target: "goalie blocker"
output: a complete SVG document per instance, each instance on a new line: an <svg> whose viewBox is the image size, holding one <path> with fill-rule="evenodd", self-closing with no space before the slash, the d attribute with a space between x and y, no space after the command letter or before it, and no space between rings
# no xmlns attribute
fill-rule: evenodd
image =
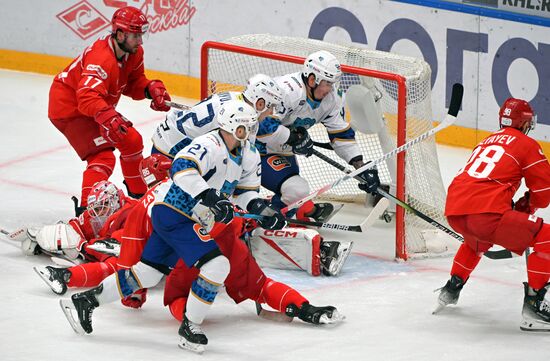
<svg viewBox="0 0 550 361"><path fill-rule="evenodd" d="M296 227L289 227L281 230L267 230L260 228L254 229L248 236L247 242L249 242L252 253L260 266L280 269L303 270L313 276L318 276L322 273L327 276L337 276L341 271L343 266L351 252L353 241L323 241L320 235L316 230Z"/></svg>

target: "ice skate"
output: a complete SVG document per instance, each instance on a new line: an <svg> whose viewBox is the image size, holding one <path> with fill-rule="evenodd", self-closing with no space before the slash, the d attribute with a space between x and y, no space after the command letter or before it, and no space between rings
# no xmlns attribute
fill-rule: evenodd
<svg viewBox="0 0 550 361"><path fill-rule="evenodd" d="M331 306L316 307L311 305L307 302L304 302L300 308L293 304L291 304L286 308L285 312L287 316L292 317L297 317L301 320L307 323L316 324L332 324L340 322L344 320L345 316L340 313L335 307Z"/></svg>
<svg viewBox="0 0 550 361"><path fill-rule="evenodd" d="M550 303L545 298L547 290L546 286L535 292L525 281L524 286L524 290L525 294L522 312L522 320L519 328L524 331L549 332L550 330Z"/></svg>
<svg viewBox="0 0 550 361"><path fill-rule="evenodd" d="M74 331L79 334L88 334L93 331L92 324L92 315L95 308L99 306L98 302L95 295L102 292L103 286L101 285L88 291L72 295L71 299L66 299L60 300L60 305L66 317ZM76 313L76 319L74 314L74 313Z"/></svg>
<svg viewBox="0 0 550 361"><path fill-rule="evenodd" d="M461 291L465 283L461 278L455 275L452 275L450 280L448 280L445 286L441 288L436 290L437 292L439 289L440 293L438 299L438 304L436 308L431 314L435 314L439 312L444 308L449 305L456 305Z"/></svg>
<svg viewBox="0 0 550 361"><path fill-rule="evenodd" d="M343 266L349 255L350 255L353 244L354 243L350 241L346 242L330 241L322 241L320 247L321 269L324 275L329 276L336 276L340 273Z"/></svg>
<svg viewBox="0 0 550 361"><path fill-rule="evenodd" d="M65 268L58 268L50 266L43 267L38 266L32 268L50 288L55 294L62 295L66 293L67 289L67 282L70 280L71 272Z"/></svg>
<svg viewBox="0 0 550 361"><path fill-rule="evenodd" d="M178 345L180 348L189 350L193 352L199 353L203 353L208 342L208 340L206 336L199 325L192 322L187 319L186 315L184 315L184 318L178 331L178 333L180 336L180 342Z"/></svg>

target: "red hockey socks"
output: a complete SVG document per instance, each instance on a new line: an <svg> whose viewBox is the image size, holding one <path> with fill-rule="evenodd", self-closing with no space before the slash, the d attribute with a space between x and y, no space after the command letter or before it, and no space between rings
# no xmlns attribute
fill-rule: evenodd
<svg viewBox="0 0 550 361"><path fill-rule="evenodd" d="M266 303L274 309L284 313L286 308L289 304L293 304L299 307L305 302L307 301L300 293L289 286L285 284L274 281L268 277L257 300L259 303Z"/></svg>
<svg viewBox="0 0 550 361"><path fill-rule="evenodd" d="M465 243L463 243L458 250L455 256L453 261L453 265L451 271L451 275L455 275L459 277L464 281L466 281L481 259L481 255L476 252Z"/></svg>
<svg viewBox="0 0 550 361"><path fill-rule="evenodd" d="M170 303L169 308L170 311L173 317L180 322L182 322L185 309L186 301L187 303L187 299L186 297L182 297L174 300Z"/></svg>
<svg viewBox="0 0 550 361"><path fill-rule="evenodd" d="M86 159L87 165L83 173L82 185L81 202L80 206L84 207L87 206L87 198L94 184L104 180L108 180L114 169L116 161L115 157L112 151L104 151L90 156Z"/></svg>
<svg viewBox="0 0 550 361"><path fill-rule="evenodd" d="M108 276L116 271L116 257L110 257L104 262L95 262L87 263L71 267L69 269L71 276L67 285L69 287L93 287L97 286Z"/></svg>
<svg viewBox="0 0 550 361"><path fill-rule="evenodd" d="M128 131L122 142L118 143L117 146L120 152L120 163L125 182L129 192L135 195L142 195L146 193L148 189L147 186L142 179L139 172L139 166L143 158L142 151L143 153L143 144L141 136L132 126Z"/></svg>
<svg viewBox="0 0 550 361"><path fill-rule="evenodd" d="M532 252L528 257L527 262L528 282L529 286L535 290L538 290L544 287L550 278L550 259L545 258L541 257L540 252Z"/></svg>

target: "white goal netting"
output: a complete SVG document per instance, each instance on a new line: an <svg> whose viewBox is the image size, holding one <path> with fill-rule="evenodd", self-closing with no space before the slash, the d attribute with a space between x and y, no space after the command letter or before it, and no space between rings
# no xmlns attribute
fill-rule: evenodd
<svg viewBox="0 0 550 361"><path fill-rule="evenodd" d="M205 47L207 70L203 68L202 81L207 87L208 93L203 89L203 96L229 90L242 90L248 78L258 73L263 73L273 77L302 70L302 66L288 59L285 55L304 57L317 50L327 50L336 56L342 65L400 75L406 80L406 107L402 107L401 111L406 111L406 124L398 124L398 86L395 81L382 79L376 76L366 76L355 70L343 66L344 74L339 88L344 92L353 84L372 85L382 94L381 103L386 123L385 140L389 139L390 149L382 149L379 134L357 134L356 138L366 159L376 159L397 146L397 134L400 129L405 135L405 141L412 139L432 128L430 68L423 60L389 53L348 46L338 45L311 39L275 36L267 34L258 34L235 37L225 40L226 47ZM398 172L404 177L405 202L441 223L447 224L443 216L445 193L437 158L435 141L432 137L412 147L406 153L404 170L400 171L394 159L378 168L382 183L393 185L395 190ZM397 255L401 257L429 251L424 235L431 226L412 214L405 214L402 232L396 232L398 239L400 233L404 235L404 240L397 239ZM341 172L314 156L308 158L298 157L302 175L309 181L313 191L341 176ZM326 193L327 199L348 202L364 202L365 194L359 191L355 180L350 180ZM328 137L323 125L318 125L309 130L314 141L328 142ZM254 55L243 53L241 48L232 48L231 45L262 50ZM345 165L332 151L318 150Z"/></svg>

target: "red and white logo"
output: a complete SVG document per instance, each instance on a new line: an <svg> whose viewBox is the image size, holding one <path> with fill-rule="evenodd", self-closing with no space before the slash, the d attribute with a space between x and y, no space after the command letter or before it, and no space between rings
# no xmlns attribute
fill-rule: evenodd
<svg viewBox="0 0 550 361"><path fill-rule="evenodd" d="M84 40L96 34L110 25L110 21L86 1L84 0L79 2L75 5L58 14L57 18L61 21L80 37Z"/></svg>

